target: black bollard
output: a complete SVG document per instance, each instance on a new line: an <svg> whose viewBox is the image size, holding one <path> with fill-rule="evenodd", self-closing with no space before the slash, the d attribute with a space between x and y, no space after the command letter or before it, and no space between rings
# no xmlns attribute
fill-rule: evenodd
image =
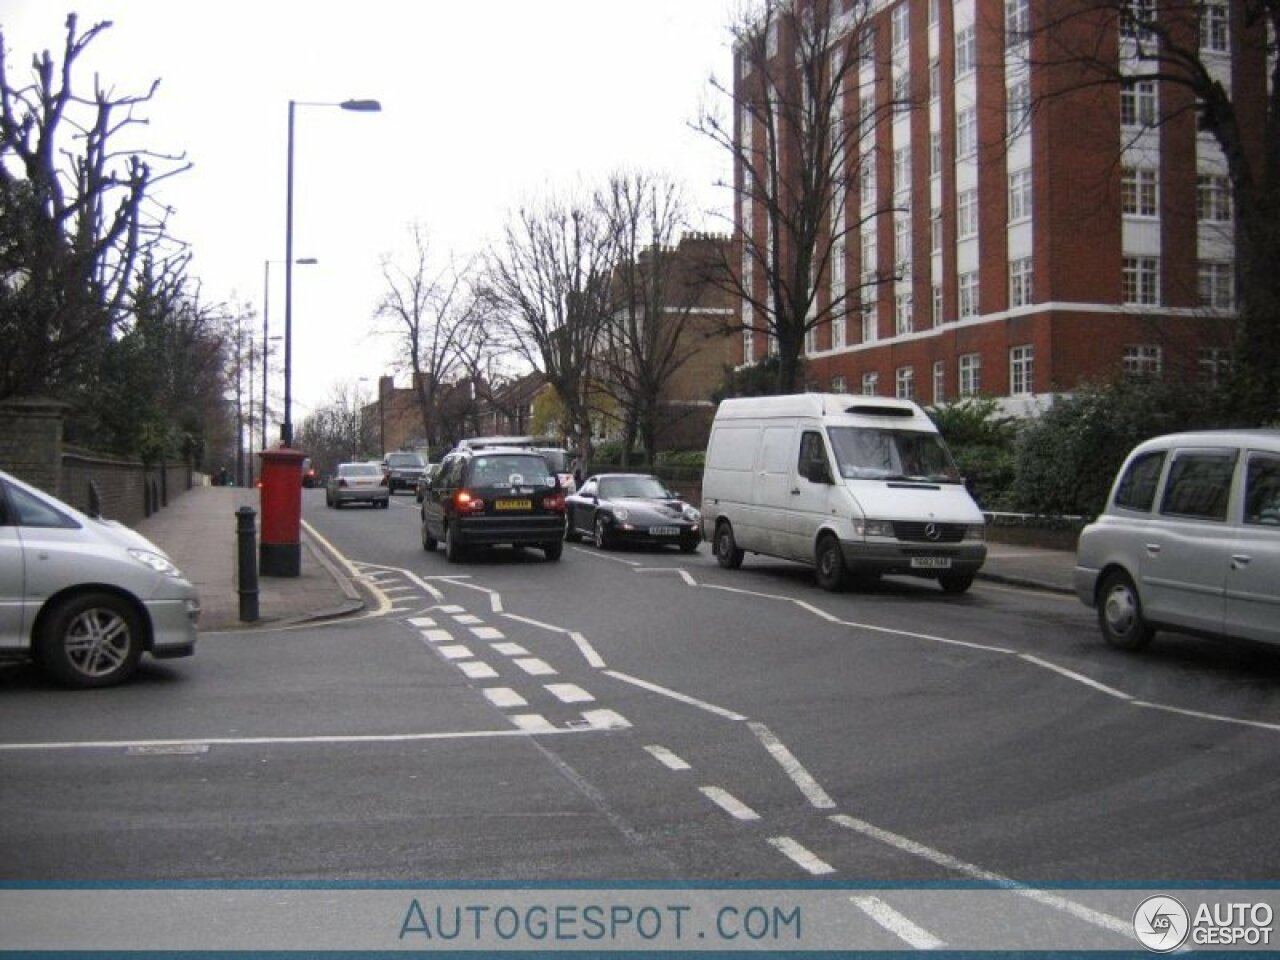
<svg viewBox="0 0 1280 960"><path fill-rule="evenodd" d="M255 523L256 511L251 507L246 505L240 507L237 511L239 617L241 621L250 622L259 620L259 597L258 574L256 555L256 530Z"/></svg>

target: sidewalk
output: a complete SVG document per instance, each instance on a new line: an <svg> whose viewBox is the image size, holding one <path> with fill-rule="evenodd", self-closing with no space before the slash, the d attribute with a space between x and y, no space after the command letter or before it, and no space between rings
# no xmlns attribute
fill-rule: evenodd
<svg viewBox="0 0 1280 960"><path fill-rule="evenodd" d="M255 527L261 528L259 497L257 489L199 486L178 495L168 505L136 525L138 531L166 551L200 592L202 610L199 627L202 632L249 628L341 615L362 609L365 603L348 576L303 529L299 577L259 577L259 620L247 624L239 619L240 598L237 581L237 510L244 504L256 510Z"/></svg>
<svg viewBox="0 0 1280 960"><path fill-rule="evenodd" d="M168 553L198 588L202 603L200 629L205 632L251 628L341 615L363 609L364 602L348 575L303 529L300 577L260 577L259 582L259 620L247 624L239 619L239 596L236 578L236 511L244 504L260 510L258 490L232 487L197 487L174 498L164 509L139 523L137 529ZM1072 552L989 542L987 561L978 578L1011 585L1068 594L1073 593L1072 578L1075 557ZM260 528L260 513L254 522Z"/></svg>

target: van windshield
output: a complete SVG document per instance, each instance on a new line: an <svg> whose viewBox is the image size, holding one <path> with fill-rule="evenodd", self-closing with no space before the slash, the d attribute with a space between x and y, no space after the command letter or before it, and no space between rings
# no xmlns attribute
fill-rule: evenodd
<svg viewBox="0 0 1280 960"><path fill-rule="evenodd" d="M850 479L912 480L939 483L961 483L960 473L940 437L932 433L864 427L830 427L828 431L841 477Z"/></svg>

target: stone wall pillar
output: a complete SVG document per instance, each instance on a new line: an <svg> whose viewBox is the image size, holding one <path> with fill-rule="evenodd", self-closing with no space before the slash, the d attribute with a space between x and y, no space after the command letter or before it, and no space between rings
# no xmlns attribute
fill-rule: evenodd
<svg viewBox="0 0 1280 960"><path fill-rule="evenodd" d="M63 424L68 404L40 398L16 398L0 402L0 468L43 490L59 496L62 480Z"/></svg>

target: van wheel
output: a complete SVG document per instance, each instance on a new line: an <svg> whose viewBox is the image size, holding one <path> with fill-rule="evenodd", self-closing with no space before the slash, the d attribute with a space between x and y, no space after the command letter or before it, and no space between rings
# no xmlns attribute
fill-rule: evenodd
<svg viewBox="0 0 1280 960"><path fill-rule="evenodd" d="M847 572L840 544L836 537L826 534L819 541L815 553L816 569L816 578L819 586L828 591L839 591L845 586Z"/></svg>
<svg viewBox="0 0 1280 960"><path fill-rule="evenodd" d="M1125 572L1116 570L1107 574L1103 579L1098 592L1098 619L1101 631L1107 643L1119 649L1135 651L1145 647L1154 636L1154 629L1146 622L1142 612L1140 599L1131 579Z"/></svg>
<svg viewBox="0 0 1280 960"><path fill-rule="evenodd" d="M143 626L131 604L109 593L87 593L65 599L48 612L41 627L35 652L40 665L54 679L68 686L83 688L105 687L122 682L135 673L145 643Z"/></svg>
<svg viewBox="0 0 1280 960"><path fill-rule="evenodd" d="M727 521L722 521L717 525L713 545L715 555L720 566L727 569L737 569L741 566L744 556L744 551L737 547L731 526Z"/></svg>
<svg viewBox="0 0 1280 960"><path fill-rule="evenodd" d="M945 593L956 595L966 592L971 586L974 580L974 575L970 573L963 574L951 573L939 576L939 583Z"/></svg>

